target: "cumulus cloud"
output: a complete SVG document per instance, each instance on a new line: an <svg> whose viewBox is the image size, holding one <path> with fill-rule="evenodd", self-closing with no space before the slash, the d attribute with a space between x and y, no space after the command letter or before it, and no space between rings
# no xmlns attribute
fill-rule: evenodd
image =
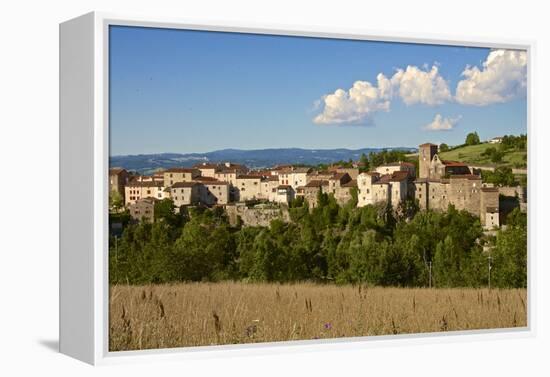
<svg viewBox="0 0 550 377"><path fill-rule="evenodd" d="M424 71L415 66L409 66L404 70L399 68L391 79L392 85L395 89L405 104L410 105L420 103L430 105L438 105L453 99L447 82L439 73L439 68L434 64L428 72L427 67Z"/></svg>
<svg viewBox="0 0 550 377"><path fill-rule="evenodd" d="M490 52L481 69L476 66L473 67L467 66L461 75L466 78L460 81L457 86L455 98L458 103L470 105L485 106L490 104L506 102L526 95L527 81L527 56L526 51L510 50L494 50Z"/></svg>
<svg viewBox="0 0 550 377"><path fill-rule="evenodd" d="M367 81L356 81L349 90L337 89L334 93L326 95L322 98L321 106L323 111L314 118L314 122L318 124L340 124L344 123L357 124L367 124L372 121L371 115L378 111L388 111L390 106L391 86L388 79L380 73L377 78L378 82L376 86Z"/></svg>
<svg viewBox="0 0 550 377"><path fill-rule="evenodd" d="M462 73L463 79L458 83L453 97L448 82L439 74L439 62L430 67L426 64L421 68L409 65L405 69L399 68L390 78L381 73L378 73L376 85L366 81L357 81L348 90L340 88L316 101L314 108L321 112L312 120L318 124L370 124L374 113L381 111L389 111L392 99L399 97L407 105L421 104L434 106L453 101L465 105L482 106L509 101L526 95L527 81L527 55L525 51L513 50L493 50L488 55L481 68L467 66ZM443 118L438 114L434 120L427 128L433 130L452 129L458 120L453 118Z"/></svg>
<svg viewBox="0 0 550 377"><path fill-rule="evenodd" d="M414 66L408 66L406 70L398 69L390 79L380 72L377 76L376 86L367 81L356 81L349 90L337 89L334 93L323 96L319 107L323 110L312 120L318 124L367 124L371 123L373 114L379 111L389 111L392 98L399 95L407 105L419 103L431 105L436 105L450 99L451 95L446 81L439 75L437 66L433 66L429 71L420 69Z"/></svg>
<svg viewBox="0 0 550 377"><path fill-rule="evenodd" d="M425 130L436 131L448 131L453 129L457 125L461 118L461 115L453 118L443 117L439 114L436 114L434 120L430 123L423 127Z"/></svg>

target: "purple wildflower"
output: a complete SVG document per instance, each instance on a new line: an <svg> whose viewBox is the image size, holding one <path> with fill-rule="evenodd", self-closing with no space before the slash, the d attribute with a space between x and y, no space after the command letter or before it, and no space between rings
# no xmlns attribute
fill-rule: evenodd
<svg viewBox="0 0 550 377"><path fill-rule="evenodd" d="M329 322L328 322L324 324L324 328L327 330L333 329L332 328L332 324Z"/></svg>

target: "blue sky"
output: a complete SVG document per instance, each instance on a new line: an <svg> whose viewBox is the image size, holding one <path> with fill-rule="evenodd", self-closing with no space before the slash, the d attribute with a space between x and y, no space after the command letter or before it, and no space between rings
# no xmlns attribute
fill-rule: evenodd
<svg viewBox="0 0 550 377"><path fill-rule="evenodd" d="M111 155L175 152L181 153L204 152L225 148L254 149L277 147L328 148L346 148L415 146L426 141L453 144L462 143L468 132L477 131L482 139L500 135L526 133L527 112L525 95L526 75L525 53L461 47L258 35L130 27L110 27L110 115ZM357 81L360 91L349 91ZM382 90L384 82L391 90Z"/></svg>

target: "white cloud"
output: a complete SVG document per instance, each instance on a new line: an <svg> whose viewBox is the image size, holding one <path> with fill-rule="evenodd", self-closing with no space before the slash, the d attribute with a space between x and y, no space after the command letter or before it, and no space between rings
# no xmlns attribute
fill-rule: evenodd
<svg viewBox="0 0 550 377"><path fill-rule="evenodd" d="M312 120L318 124L368 124L372 121L371 116L377 111L390 111L390 102L394 96L399 95L407 105L418 103L433 105L440 104L452 98L446 81L439 75L437 66L432 66L431 70L422 70L414 66L408 66L405 70L399 69L390 79L380 72L377 76L377 82L376 86L366 81L356 81L349 90L337 89L334 93L323 96L320 103L316 102L316 107L323 110Z"/></svg>
<svg viewBox="0 0 550 377"><path fill-rule="evenodd" d="M439 73L438 67L434 64L428 72L427 67L424 71L415 66L407 66L406 70L398 69L391 80L393 86L405 104L410 105L420 103L430 105L438 105L453 99L447 83Z"/></svg>
<svg viewBox="0 0 550 377"><path fill-rule="evenodd" d="M509 50L493 50L489 54L481 70L477 66L471 67L467 66L461 75L466 78L458 83L455 98L458 103L470 105L483 106L495 103L503 103L526 95L527 81L527 55L525 51Z"/></svg>
<svg viewBox="0 0 550 377"><path fill-rule="evenodd" d="M453 118L443 118L440 114L436 114L434 120L430 123L423 127L425 130L436 131L447 131L451 130L455 127L462 117L458 116Z"/></svg>
<svg viewBox="0 0 550 377"><path fill-rule="evenodd" d="M390 106L391 88L389 81L383 74L378 74L378 83L377 87L366 81L356 81L348 91L342 89L338 89L333 93L324 96L321 101L322 112L315 117L313 121L318 124L340 124L344 123L367 124L371 122L370 116L377 111L388 111Z"/></svg>

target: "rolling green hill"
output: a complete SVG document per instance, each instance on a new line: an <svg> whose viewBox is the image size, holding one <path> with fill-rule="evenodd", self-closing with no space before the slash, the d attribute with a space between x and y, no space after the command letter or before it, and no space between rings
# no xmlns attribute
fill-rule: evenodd
<svg viewBox="0 0 550 377"><path fill-rule="evenodd" d="M445 160L450 160L459 161L471 164L476 164L490 166L508 166L514 168L525 168L527 165L527 152L510 149L504 151L501 162L496 163L491 161L491 157L482 155L482 153L486 151L487 148L493 147L498 149L500 145L496 144L483 143L477 145L467 146L463 146L450 151L440 153L440 157Z"/></svg>

